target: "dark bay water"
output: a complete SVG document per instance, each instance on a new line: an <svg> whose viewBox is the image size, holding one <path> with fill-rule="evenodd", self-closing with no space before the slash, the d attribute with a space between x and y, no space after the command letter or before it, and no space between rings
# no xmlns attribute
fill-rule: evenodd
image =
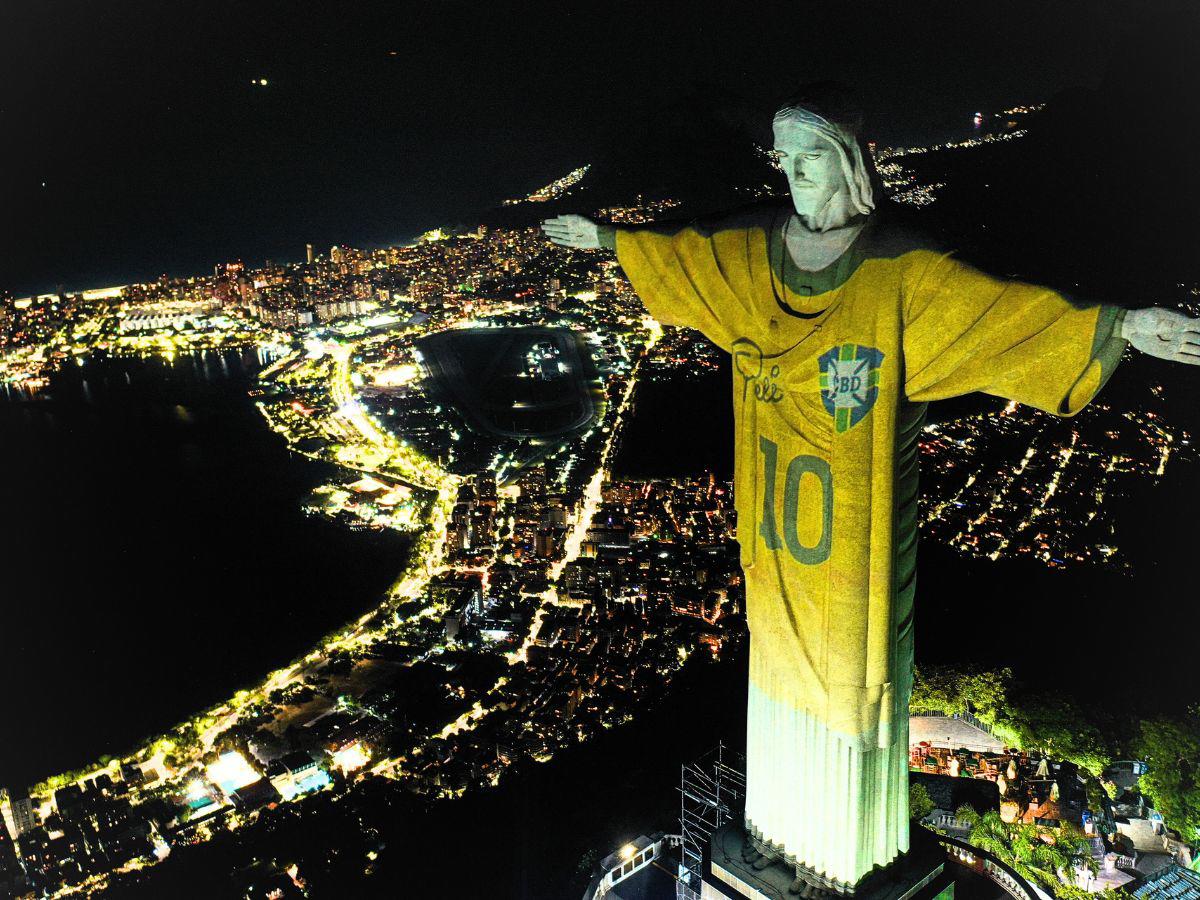
<svg viewBox="0 0 1200 900"><path fill-rule="evenodd" d="M300 513L299 501L325 474L321 466L288 454L282 439L270 432L246 392L261 361L249 352L181 356L175 359L109 359L65 368L36 396L0 391L0 497L0 681L5 687L4 741L0 741L0 785L18 786L119 751L224 697L299 654L317 637L373 605L404 559L406 539L347 531Z"/></svg>

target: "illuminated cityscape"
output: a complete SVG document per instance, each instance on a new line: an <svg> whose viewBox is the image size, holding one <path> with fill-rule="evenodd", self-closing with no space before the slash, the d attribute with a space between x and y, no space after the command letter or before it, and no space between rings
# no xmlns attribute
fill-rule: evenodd
<svg viewBox="0 0 1200 900"><path fill-rule="evenodd" d="M890 10L865 30L858 11L736 17L694 39L678 31L677 12L646 8L633 29L614 28L611 8L556 10L544 36L513 11L380 7L372 24L255 0L240 17L168 18L188 39L156 33L157 15L122 12L84 38L56 25L11 58L46 83L0 110L20 148L0 302L0 450L9 478L3 663L13 698L0 765L0 897L361 897L714 900L713 850L744 813L748 629L732 471L731 358L698 332L654 320L611 251L557 247L535 223L572 212L617 226L688 219L746 204L786 202L788 186L754 109L794 74L796 33L811 34L812 69L877 81L869 112L897 105L868 146L897 223L953 244L982 268L1131 308L1152 303L1200 316L1200 269L1179 262L1192 245L1168 242L1128 196L1078 201L1053 185L1079 153L1084 187L1126 165L1109 132L1173 125L1165 100L1139 119L1128 102L1171 84L1164 71L1106 78L1090 100L1071 95L1073 79L1101 83L1101 24L1034 10L1003 30L977 12L943 34L942 11ZM963 877L911 900L1200 899L1200 712L1195 705L1191 571L1199 419L1194 381L1127 350L1119 372L1080 414L1063 418L980 393L933 403L920 440L920 547L907 801L925 853ZM1175 153L1142 169L1126 193L1178 190L1158 219L1178 222L1190 188ZM1119 210L1120 253L1072 234L1109 205ZM737 896L797 897L765 879ZM862 60L835 64L842 43L854 39ZM935 86L903 93L922 66ZM1063 51L1053 66L1024 39Z"/></svg>
<svg viewBox="0 0 1200 900"><path fill-rule="evenodd" d="M695 653L717 656L744 638L731 483L710 475L680 481L613 478L610 461L642 382L717 368L715 349L696 332L662 328L647 315L610 257L552 248L535 231L480 228L464 233L430 232L411 245L367 252L339 245L307 262L253 270L232 262L205 276L91 292L12 299L5 307L3 373L10 390L35 391L60 367L89 354L186 354L252 346L266 362L251 393L265 421L295 452L332 465L337 476L314 490L305 509L354 529L395 530L415 537L411 558L379 606L327 637L302 658L148 744L96 768L51 778L4 801L23 816L17 829L25 871L39 885L90 889L169 856L172 848L253 822L258 809L371 778L399 779L415 791L452 798L474 785L495 785L517 759L541 760L630 719L645 701L662 696L675 672ZM922 446L926 479L925 536L974 557L1031 556L1050 566L1126 566L1104 502L1194 451L1159 409L1123 410L1096 403L1077 419L1061 420L1011 404L1002 410L927 426ZM521 428L470 410L475 400L437 393L433 353L455 355L464 339L491 375L456 378L480 393L504 374L503 401L516 409L557 381L568 394L596 396L582 422L570 423L551 440L545 418ZM642 220L675 204L640 202L601 212L613 220ZM554 183L565 191L584 175L582 170Z"/></svg>

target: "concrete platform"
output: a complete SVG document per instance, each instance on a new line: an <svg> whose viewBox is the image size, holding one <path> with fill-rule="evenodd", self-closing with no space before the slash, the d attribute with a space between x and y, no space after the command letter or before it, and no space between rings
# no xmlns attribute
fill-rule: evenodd
<svg viewBox="0 0 1200 900"><path fill-rule="evenodd" d="M797 900L798 895L788 890L795 879L795 869L782 862L775 862L761 871L744 861L741 855L746 833L740 824L731 823L715 832L710 845L701 897L705 900ZM852 896L854 900L926 900L933 897L953 879L946 855L931 833L919 826L913 826L910 851L885 869L875 871L861 881Z"/></svg>
<svg viewBox="0 0 1200 900"><path fill-rule="evenodd" d="M954 749L965 748L972 751L990 754L1001 754L1004 749L1004 743L992 735L961 720L938 716L911 716L909 722L909 741L910 747L926 740L933 747Z"/></svg>

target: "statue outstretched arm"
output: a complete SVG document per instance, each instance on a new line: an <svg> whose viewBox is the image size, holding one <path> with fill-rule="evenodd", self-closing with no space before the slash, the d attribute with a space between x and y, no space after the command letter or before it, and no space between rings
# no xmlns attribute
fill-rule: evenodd
<svg viewBox="0 0 1200 900"><path fill-rule="evenodd" d="M993 277L949 255L923 251L906 278L903 305L903 347L906 395L913 401L937 400L978 391L1018 401L1060 416L1074 415L1096 395L1118 364L1125 347L1126 310L1109 304L1081 304L1047 287Z"/></svg>
<svg viewBox="0 0 1200 900"><path fill-rule="evenodd" d="M746 259L746 226L722 221L712 225L683 221L614 226L599 224L584 216L566 215L543 221L541 227L551 241L562 246L583 249L613 248L628 279L651 315L663 324L697 329L719 347L730 353L734 339L754 332L754 318L749 297L749 266Z"/></svg>

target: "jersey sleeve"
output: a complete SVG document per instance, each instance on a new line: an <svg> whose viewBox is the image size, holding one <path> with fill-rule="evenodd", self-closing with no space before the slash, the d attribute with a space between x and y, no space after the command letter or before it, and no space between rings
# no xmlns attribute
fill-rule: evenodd
<svg viewBox="0 0 1200 900"><path fill-rule="evenodd" d="M1073 416L1094 397L1119 363L1125 344L1120 332L1125 310L1106 304L1082 305L1049 288L993 277L950 255L923 250L904 291L903 348L906 396L913 401L932 401L979 391L1022 403L1059 416Z"/></svg>
<svg viewBox="0 0 1200 900"><path fill-rule="evenodd" d="M615 248L618 261L651 316L663 324L697 329L721 349L730 352L733 341L744 332L747 319L751 314L745 282L749 278L746 251L748 228L732 225L712 227L693 222L684 224L662 223L647 227L616 227Z"/></svg>

